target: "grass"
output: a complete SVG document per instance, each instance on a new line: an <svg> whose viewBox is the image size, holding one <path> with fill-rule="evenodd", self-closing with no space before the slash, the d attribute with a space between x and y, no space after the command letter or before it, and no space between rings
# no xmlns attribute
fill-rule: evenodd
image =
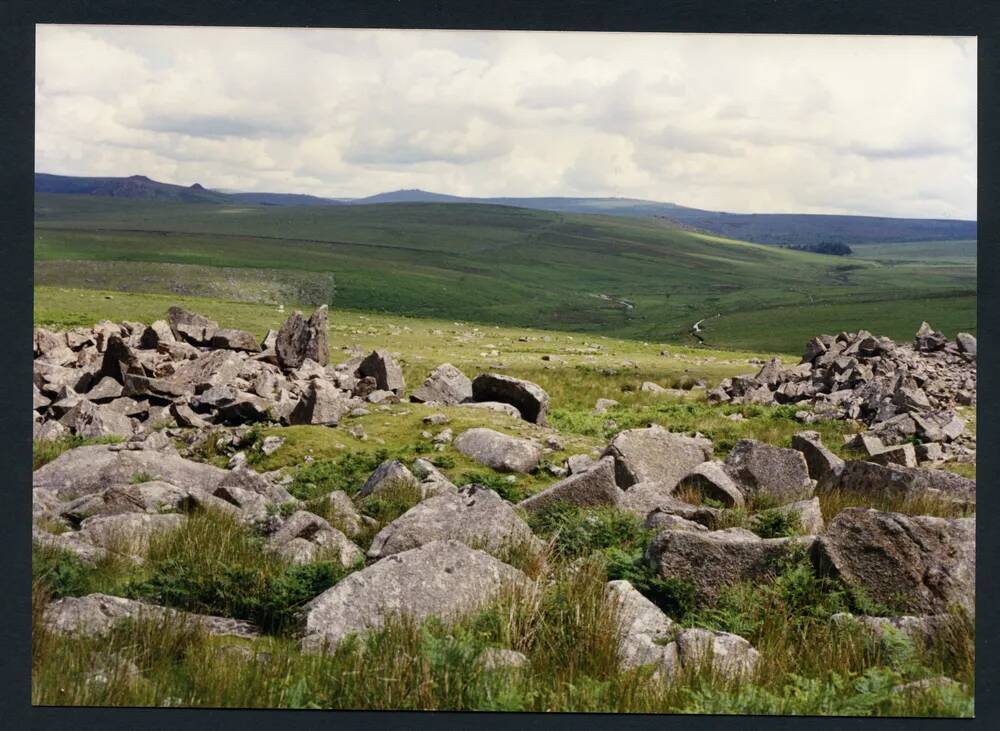
<svg viewBox="0 0 1000 731"><path fill-rule="evenodd" d="M68 450L83 446L98 444L109 444L124 441L122 437L112 436L89 438L84 438L68 434L53 440L40 440L36 439L32 441L32 471L36 470L55 459Z"/></svg>
<svg viewBox="0 0 1000 731"><path fill-rule="evenodd" d="M926 307L917 300L934 298L935 325L947 332L975 329L975 260L946 261L916 255L904 262L857 258L846 265L841 259L730 240L667 227L656 221L541 211L483 205L390 205L343 207L252 207L219 215L232 207L207 204L175 204L39 194L36 198L35 256L38 282L57 287L108 288L92 271L104 261L121 291L140 285L149 292L185 291L232 299L269 291L276 304L302 287L296 279L334 275L338 307L351 310L479 322L694 344L687 332L694 321L721 312L706 331L711 345L796 353L820 325L832 332L863 327L898 339L911 337ZM199 278L170 272L170 267L198 267ZM626 298L635 308L626 311L611 299ZM322 286L307 288L312 302Z"/></svg>

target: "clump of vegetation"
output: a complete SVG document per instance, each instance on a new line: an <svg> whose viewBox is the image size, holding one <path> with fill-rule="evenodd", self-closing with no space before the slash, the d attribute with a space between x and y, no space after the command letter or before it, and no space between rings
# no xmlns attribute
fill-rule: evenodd
<svg viewBox="0 0 1000 731"><path fill-rule="evenodd" d="M609 580L625 580L630 582L634 588L655 604L668 616L676 620L681 620L693 612L696 607L697 590L694 584L689 580L672 577L662 578L645 560L643 552L627 552L617 548L611 548L605 552L607 576Z"/></svg>
<svg viewBox="0 0 1000 731"><path fill-rule="evenodd" d="M401 515L421 501L422 495L421 487L407 481L396 481L382 484L378 492L367 496L361 499L359 506L361 512L377 521L380 526L384 526Z"/></svg>
<svg viewBox="0 0 1000 731"><path fill-rule="evenodd" d="M525 490L516 482L508 481L507 476L492 472L475 471L463 473L453 483L460 487L471 484L479 484L492 490L505 500L514 503L520 502L528 496Z"/></svg>
<svg viewBox="0 0 1000 731"><path fill-rule="evenodd" d="M591 508L587 509L564 503L553 503L541 510L527 515L527 522L535 533L552 539L554 555L564 558L586 556L596 551L613 548L629 550L645 546L653 533L643 528L638 517L633 512L607 507Z"/></svg>
<svg viewBox="0 0 1000 731"><path fill-rule="evenodd" d="M750 529L759 536L766 539L796 536L801 533L801 522L800 517L796 512L785 511L775 508L770 508L755 514L750 522Z"/></svg>
<svg viewBox="0 0 1000 731"><path fill-rule="evenodd" d="M318 460L305 464L295 472L289 491L294 497L305 500L328 494L335 490L342 490L349 495L355 495L373 471L384 461L389 458L388 450L380 449L373 452L358 451L345 454L336 458Z"/></svg>
<svg viewBox="0 0 1000 731"><path fill-rule="evenodd" d="M333 585L355 567L343 567L328 561L296 566L266 548L262 539L229 516L208 511L193 513L182 528L153 537L145 567L146 576L126 586L127 595L156 603L196 612L232 617L251 621L272 632L280 632L294 625L297 613L304 603Z"/></svg>

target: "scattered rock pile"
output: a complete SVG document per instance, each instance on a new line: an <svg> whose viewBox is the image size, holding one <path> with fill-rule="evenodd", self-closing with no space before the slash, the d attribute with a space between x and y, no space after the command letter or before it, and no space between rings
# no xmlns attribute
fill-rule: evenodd
<svg viewBox="0 0 1000 731"><path fill-rule="evenodd" d="M950 342L924 322L918 330L913 345L899 345L885 337L877 337L866 331L817 336L808 342L801 363L787 368L777 358L767 362L757 374L725 379L707 395L711 403L774 404L810 403L814 411L799 414L803 420L842 418L858 420L869 428L852 443L876 461L912 467L921 462L933 463L946 460L975 461L975 440L954 408L976 404L976 338L963 332Z"/></svg>
<svg viewBox="0 0 1000 731"><path fill-rule="evenodd" d="M168 319L150 324L102 321L92 328L78 328L65 333L35 329L33 380L34 439L54 439L69 434L89 438L109 436L128 437L166 426L202 428L216 423L230 426L259 422L336 426L344 416L368 403L377 404L399 402L406 390L402 368L391 353L380 350L331 366L327 330L327 308L323 305L307 319L295 311L277 332L270 331L260 344L246 331L222 328L216 322L178 307L169 308ZM458 404L495 409L544 425L549 396L535 383L496 374L481 374L474 383L452 364L440 365L411 399L432 404Z"/></svg>

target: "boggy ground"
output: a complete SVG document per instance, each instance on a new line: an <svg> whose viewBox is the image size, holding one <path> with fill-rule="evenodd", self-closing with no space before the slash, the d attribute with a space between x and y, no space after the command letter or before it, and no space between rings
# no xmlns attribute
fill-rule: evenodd
<svg viewBox="0 0 1000 731"><path fill-rule="evenodd" d="M895 632L882 637L830 619L839 612L880 614L888 610L818 571L807 557L791 553L770 582L735 583L711 606L699 602L682 583L657 580L639 560L654 535L634 513L612 507L552 509L526 518L545 543L543 550L509 550L501 557L537 580L532 591L505 593L465 616L415 622L402 617L326 656L300 651L297 612L305 603L359 568L324 559L300 565L266 550L264 540L253 528L213 511L194 511L180 529L154 537L138 565L112 551L92 566L54 548L33 547L33 700L36 704L658 712L874 715L972 715L974 691L974 626L957 611L947 631L928 646ZM223 466L234 451L244 451L257 472L284 469L293 477L288 491L321 514L321 497L336 489L353 495L382 460L427 457L454 483L482 483L514 502L560 479L546 470L572 455L599 452L618 431L657 423L674 432L700 432L713 440L716 458L723 458L741 437L785 446L803 426L788 406L708 406L700 388L656 394L637 389L646 380L672 389L755 371L770 354L719 352L537 331L481 327L332 311L331 360L338 363L337 347L384 348L399 354L410 390L441 362L451 362L471 374L493 369L540 383L552 397L548 430L495 412L401 403L344 421L340 427L303 426L250 429L230 447L206 440L193 456ZM663 681L648 667L621 669L617 610L604 590L608 579L627 579L681 626L726 631L742 636L761 653L752 675L728 679L703 663ZM256 640L214 636L179 617L124 622L103 639L54 635L39 618L48 600L97 592L132 597L179 609L252 621L265 631ZM57 291L40 296L35 321L46 326L90 324L102 318L153 321L178 302L219 321L261 335L288 315L273 308L163 297ZM447 444L438 448L421 432L440 432L422 421L429 413L444 413L455 436L473 426L558 442L536 473L509 478L476 463ZM974 507L927 498L874 497L830 491L819 496L827 522L848 505L950 517L970 514ZM357 502L368 523L354 541L364 550L376 532L410 508L420 496L400 490ZM723 511L719 526L750 527L767 537L796 534L801 528L759 504ZM858 429L846 421L811 424L832 451L842 453L843 435ZM57 443L36 443L35 468L83 442L71 437ZM518 667L482 662L488 648L514 649L526 658ZM901 684L942 676L958 682L900 692ZM282 436L285 442L268 456L260 450L267 436ZM619 401L602 414L593 413L597 397Z"/></svg>

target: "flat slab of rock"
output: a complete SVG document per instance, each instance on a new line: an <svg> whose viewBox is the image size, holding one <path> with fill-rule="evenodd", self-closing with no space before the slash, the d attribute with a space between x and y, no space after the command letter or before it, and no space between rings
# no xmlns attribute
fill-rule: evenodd
<svg viewBox="0 0 1000 731"><path fill-rule="evenodd" d="M190 613L119 597L96 593L81 597L69 597L57 600L47 606L44 613L44 620L49 629L57 633L78 636L104 636L118 623L123 621L145 619L156 621L175 620L194 623L210 635L232 636L250 639L260 635L259 628L248 622L222 617Z"/></svg>
<svg viewBox="0 0 1000 731"><path fill-rule="evenodd" d="M751 439L741 439L725 459L725 468L746 498L750 500L759 496L765 496L783 503L811 497L816 483L810 478L807 463L803 454L797 450L778 447Z"/></svg>
<svg viewBox="0 0 1000 731"><path fill-rule="evenodd" d="M506 403L492 401L490 402L466 402L458 405L468 408L488 410L503 413L516 419L521 419L521 413L513 406Z"/></svg>
<svg viewBox="0 0 1000 731"><path fill-rule="evenodd" d="M306 605L306 626L302 646L305 651L322 651L325 647L332 648L350 634L359 634L381 627L391 616L406 615L420 622L432 616L446 619L475 610L494 598L506 587L530 581L523 573L482 551L473 549L458 541L432 541L420 547L389 556L364 569L351 574Z"/></svg>
<svg viewBox="0 0 1000 731"><path fill-rule="evenodd" d="M374 538L367 556L376 559L415 548L437 540L455 539L474 547L493 552L505 547L529 543L539 548L541 544L511 505L490 489L471 484L454 493L446 492L424 500L384 527Z"/></svg>
<svg viewBox="0 0 1000 731"><path fill-rule="evenodd" d="M112 445L95 445L75 448L66 452L33 473L33 486L51 489L64 502L89 494L100 492L116 485L128 484L139 474L183 488L195 487L210 490L226 476L227 471L207 464L191 461L166 451L146 450L114 450Z"/></svg>
<svg viewBox="0 0 1000 731"><path fill-rule="evenodd" d="M818 544L818 561L820 568L839 577L849 586L861 588L877 602L909 612L929 614L946 612L951 603L957 604L974 616L975 582L975 518L948 519L926 516L913 516L860 508L849 508L840 512L831 522Z"/></svg>
<svg viewBox="0 0 1000 731"><path fill-rule="evenodd" d="M713 449L709 440L676 434L658 426L621 431L610 443L603 455L614 457L617 484L624 489L638 483L649 481L674 485L693 468L711 458Z"/></svg>
<svg viewBox="0 0 1000 731"><path fill-rule="evenodd" d="M477 376L472 383L473 399L478 402L498 402L510 404L516 408L523 419L540 425L547 425L547 413L549 406L549 396L539 385L529 381L495 373L488 373Z"/></svg>
<svg viewBox="0 0 1000 731"><path fill-rule="evenodd" d="M454 446L458 451L476 461L500 472L512 472L529 473L537 469L543 454L542 448L537 444L529 440L510 436L485 428L473 428L462 433L454 442Z"/></svg>
<svg viewBox="0 0 1000 731"><path fill-rule="evenodd" d="M696 588L700 598L711 605L725 586L744 581L760 582L774 578L777 564L795 548L810 549L815 537L763 539L744 529L731 529L702 532L682 530L668 530L658 533L648 545L645 556L647 562L660 576L690 581Z"/></svg>
<svg viewBox="0 0 1000 731"><path fill-rule="evenodd" d="M542 491L521 501L518 506L531 512L536 512L556 503L565 503L582 507L617 506L621 504L625 494L617 485L614 478L614 461L606 457L583 472L572 475L554 484Z"/></svg>

